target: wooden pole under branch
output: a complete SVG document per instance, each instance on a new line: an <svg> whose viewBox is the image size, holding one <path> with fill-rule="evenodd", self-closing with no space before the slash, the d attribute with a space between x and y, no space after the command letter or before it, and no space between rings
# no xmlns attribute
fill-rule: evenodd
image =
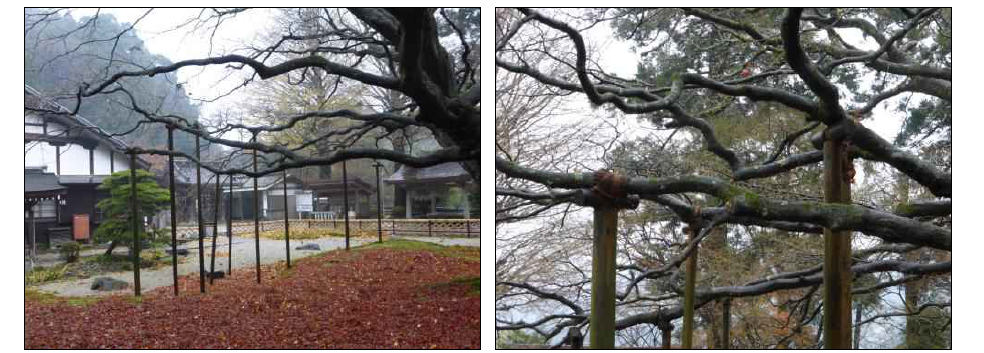
<svg viewBox="0 0 984 353"><path fill-rule="evenodd" d="M287 184L287 173L286 168L283 172L283 181L284 203L284 222L285 234L286 256L286 260L287 268L291 268L290 251L289 234L289 209L288 205Z"/></svg>
<svg viewBox="0 0 984 353"><path fill-rule="evenodd" d="M847 231L835 230L824 228L825 257L824 264L824 349L851 349L852 320L851 313L851 291L853 276L851 269L851 233ZM844 141L824 139L824 171L825 201L829 203L851 204L850 182L853 177L848 171L854 169L847 154L848 144Z"/></svg>
<svg viewBox="0 0 984 353"><path fill-rule="evenodd" d="M590 349L613 349L615 342L615 293L616 277L615 272L618 211L622 209L635 209L638 205L640 198L627 196L623 188L629 179L606 171L600 171L591 176L597 185L591 189L583 189L575 200L575 204L594 208L594 229L592 257L592 284Z"/></svg>
<svg viewBox="0 0 984 353"><path fill-rule="evenodd" d="M376 179L377 208L377 222L378 242L382 244L382 229L381 222L382 216L381 199L381 195L382 191L380 187L380 168L384 166L380 162L376 162L373 166L376 172ZM466 225L468 225L468 222L466 218ZM466 232L466 237L469 236Z"/></svg>
<svg viewBox="0 0 984 353"><path fill-rule="evenodd" d="M618 219L618 210L609 206L594 207L594 222L592 276L591 325L591 349L614 349L615 297L616 276L615 271L615 254Z"/></svg>
<svg viewBox="0 0 984 353"><path fill-rule="evenodd" d="M661 348L666 350L671 349L672 331L674 327L670 322L666 321L658 321L656 324L661 333Z"/></svg>
<svg viewBox="0 0 984 353"><path fill-rule="evenodd" d="M233 177L231 174L228 179L229 185L229 196L227 206L227 225L228 247L227 274L227 276L231 276L232 253L233 236L232 229L232 220L233 198Z"/></svg>
<svg viewBox="0 0 984 353"><path fill-rule="evenodd" d="M196 135L196 158L198 161L196 171L196 187L197 207L198 239L199 247L198 251L199 255L200 275L200 289L201 293L205 293L205 275L204 252L204 241L203 237L204 229L202 213L203 203L202 205L201 184L201 167L200 144L200 137Z"/></svg>
<svg viewBox="0 0 984 353"><path fill-rule="evenodd" d="M209 284L211 285L214 283L215 275L216 239L218 235L218 226L221 195L221 188L220 175L215 173L215 204L213 221L213 225L210 267L209 274Z"/></svg>
<svg viewBox="0 0 984 353"><path fill-rule="evenodd" d="M130 178L131 196L130 201L133 232L133 247L132 251L134 259L134 295L139 297L141 292L140 271L140 254L139 221L136 179L136 154L131 152L130 157Z"/></svg>
<svg viewBox="0 0 984 353"><path fill-rule="evenodd" d="M177 247L177 238L176 233L177 223L176 216L175 185L175 178L174 155L168 155L169 171L169 182L170 204L171 236L173 283L174 295L178 296L178 290ZM168 135L168 151L173 152L173 129L172 125L167 127Z"/></svg>
<svg viewBox="0 0 984 353"><path fill-rule="evenodd" d="M346 162L347 161L343 160L342 168L343 174L343 196L344 212L345 239L346 251L350 250L350 238L349 215L348 190L347 173Z"/></svg>
<svg viewBox="0 0 984 353"><path fill-rule="evenodd" d="M725 298L722 304L722 329L721 348L726 350L730 349L731 340L730 339L730 327L731 305L732 298Z"/></svg>
<svg viewBox="0 0 984 353"><path fill-rule="evenodd" d="M694 324L695 288L698 254L698 248L694 250L687 260L686 267L686 276L684 305L682 349L692 349L692 344ZM688 233L688 242L693 242L700 229L689 225L683 229Z"/></svg>
<svg viewBox="0 0 984 353"><path fill-rule="evenodd" d="M256 278L257 283L261 283L260 256L259 220L259 215L260 211L259 200L260 196L258 190L258 177L253 177L254 221L255 250ZM253 172L257 173L258 155L258 151L254 149L253 151ZM256 131L253 134L252 142L256 143Z"/></svg>

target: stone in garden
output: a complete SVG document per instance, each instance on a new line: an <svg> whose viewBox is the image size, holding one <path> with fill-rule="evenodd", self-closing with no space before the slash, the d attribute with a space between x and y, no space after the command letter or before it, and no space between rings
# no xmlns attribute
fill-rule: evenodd
<svg viewBox="0 0 984 353"><path fill-rule="evenodd" d="M107 277L101 277L94 280L90 288L91 290L108 291L119 290L128 288L129 284L127 282Z"/></svg>
<svg viewBox="0 0 984 353"><path fill-rule="evenodd" d="M296 248L296 250L321 250L319 245L315 243L310 243L302 245Z"/></svg>
<svg viewBox="0 0 984 353"><path fill-rule="evenodd" d="M215 271L207 274L207 277L217 279L225 278L225 272L223 271Z"/></svg>
<svg viewBox="0 0 984 353"><path fill-rule="evenodd" d="M189 250L187 249L177 249L177 255L182 256L186 256L189 254ZM170 249L166 249L167 254L171 254L172 250Z"/></svg>

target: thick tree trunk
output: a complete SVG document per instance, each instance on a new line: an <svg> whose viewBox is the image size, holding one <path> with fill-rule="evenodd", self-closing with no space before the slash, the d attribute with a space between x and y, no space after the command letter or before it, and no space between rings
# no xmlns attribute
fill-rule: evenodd
<svg viewBox="0 0 984 353"><path fill-rule="evenodd" d="M112 240L108 248L104 254L103 255L107 257L111 255L118 243L116 240Z"/></svg>

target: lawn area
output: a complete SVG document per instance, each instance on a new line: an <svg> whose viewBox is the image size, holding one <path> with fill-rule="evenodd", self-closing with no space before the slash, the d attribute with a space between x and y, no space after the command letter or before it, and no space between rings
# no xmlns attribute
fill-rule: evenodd
<svg viewBox="0 0 984 353"><path fill-rule="evenodd" d="M480 279L480 248L450 247L405 240L392 240L385 243L362 246L349 251L335 250L295 261L289 270L283 262L262 267L262 284L257 284L254 270L238 269L225 279L217 280L204 296L199 293L197 273L182 277L179 282L180 296L173 298L173 287L158 288L140 298L119 295L102 298L64 298L32 291L25 292L25 348L406 348L479 349Z"/></svg>

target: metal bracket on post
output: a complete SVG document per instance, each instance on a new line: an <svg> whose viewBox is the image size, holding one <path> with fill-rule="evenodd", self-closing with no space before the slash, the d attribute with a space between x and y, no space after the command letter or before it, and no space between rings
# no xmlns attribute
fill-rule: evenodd
<svg viewBox="0 0 984 353"><path fill-rule="evenodd" d="M624 190L629 178L606 171L599 171L593 174L596 185L590 189L583 189L575 198L575 204L594 208L594 231L592 257L592 268L591 334L590 349L613 349L615 341L615 304L616 300L615 287L616 283L615 266L618 211L622 209L635 209L639 203L638 196L628 196Z"/></svg>

